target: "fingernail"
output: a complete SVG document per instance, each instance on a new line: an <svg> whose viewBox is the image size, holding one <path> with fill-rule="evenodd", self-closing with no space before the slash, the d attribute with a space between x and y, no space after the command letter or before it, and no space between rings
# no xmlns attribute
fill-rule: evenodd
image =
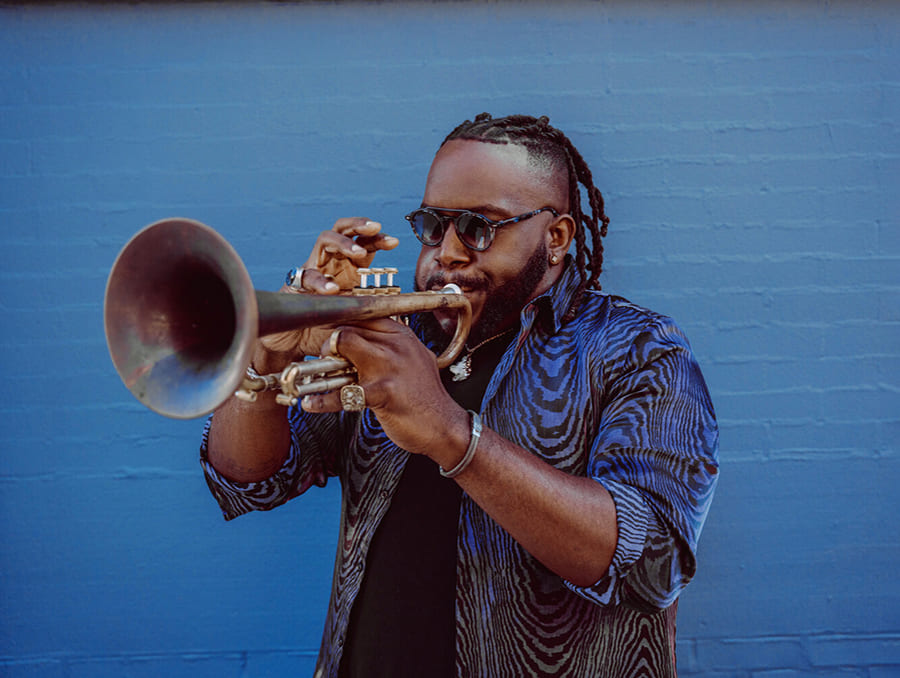
<svg viewBox="0 0 900 678"><path fill-rule="evenodd" d="M387 236L386 238L385 236L385 243L393 245L399 243L399 239L395 237L391 236Z"/></svg>
<svg viewBox="0 0 900 678"><path fill-rule="evenodd" d="M352 248L352 252L355 254L362 254L366 253L366 249L358 245L354 244Z"/></svg>
<svg viewBox="0 0 900 678"><path fill-rule="evenodd" d="M325 285L325 289L328 290L335 290L339 289L339 287L336 283L328 281Z"/></svg>
<svg viewBox="0 0 900 678"><path fill-rule="evenodd" d="M377 222L371 220L367 220L365 224L366 227L379 226L380 228L381 224Z"/></svg>

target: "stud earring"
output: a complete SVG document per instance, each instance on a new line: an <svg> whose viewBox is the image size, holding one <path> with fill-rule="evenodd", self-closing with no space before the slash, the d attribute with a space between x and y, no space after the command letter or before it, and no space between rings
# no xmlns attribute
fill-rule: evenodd
<svg viewBox="0 0 900 678"><path fill-rule="evenodd" d="M559 260L558 255L554 254L550 256L550 263L553 265L557 264Z"/></svg>

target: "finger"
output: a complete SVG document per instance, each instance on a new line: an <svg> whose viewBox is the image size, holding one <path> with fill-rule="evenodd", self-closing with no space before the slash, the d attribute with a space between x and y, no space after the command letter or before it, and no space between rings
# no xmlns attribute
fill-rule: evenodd
<svg viewBox="0 0 900 678"><path fill-rule="evenodd" d="M319 352L319 356L324 356L343 357L340 352L340 344L341 340L348 329L347 326L341 325L333 329L321 345Z"/></svg>
<svg viewBox="0 0 900 678"><path fill-rule="evenodd" d="M340 291L340 287L328 276L314 268L303 268L297 278L291 283L286 282L279 290L279 292L297 294L307 293L328 294L334 294Z"/></svg>
<svg viewBox="0 0 900 678"><path fill-rule="evenodd" d="M370 252L380 250L384 251L394 249L399 243L399 238L382 233L379 233L373 236L361 236L356 239L356 243Z"/></svg>
<svg viewBox="0 0 900 678"><path fill-rule="evenodd" d="M369 252L392 249L399 244L399 239L381 232L382 224L367 219L354 217L355 218L340 219L334 224L333 231L349 238L355 238L355 242Z"/></svg>
<svg viewBox="0 0 900 678"><path fill-rule="evenodd" d="M314 413L338 412L343 410L339 389L328 393L307 395L302 398L300 402L301 408L305 411Z"/></svg>
<svg viewBox="0 0 900 678"><path fill-rule="evenodd" d="M349 236L332 231L327 231L320 234L313 252L305 265L310 268L322 267L330 259L347 259L356 262L363 262L370 254L366 248L358 244Z"/></svg>
<svg viewBox="0 0 900 678"><path fill-rule="evenodd" d="M381 231L381 223L362 217L339 218L332 227L332 231L351 238L359 236L372 236Z"/></svg>
<svg viewBox="0 0 900 678"><path fill-rule="evenodd" d="M298 289L286 285L288 290L295 293L335 294L340 291L339 285L329 276L314 268L305 268L302 279L302 288Z"/></svg>
<svg viewBox="0 0 900 678"><path fill-rule="evenodd" d="M412 333L407 326L390 318L376 318L357 321L352 324L345 324L334 328L321 344L320 355L342 357L357 366L379 354L400 334Z"/></svg>

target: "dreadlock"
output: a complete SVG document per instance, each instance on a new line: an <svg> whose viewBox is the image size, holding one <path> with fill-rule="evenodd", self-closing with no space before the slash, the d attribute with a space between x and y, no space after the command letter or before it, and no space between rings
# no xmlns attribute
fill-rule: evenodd
<svg viewBox="0 0 900 678"><path fill-rule="evenodd" d="M565 169L567 173L570 214L575 222L576 262L580 282L566 315L567 320L573 317L586 289L600 289L599 276L602 270L603 252L602 238L606 236L609 220L604 211L604 199L599 189L595 187L590 169L579 152L564 133L550 125L548 116L538 118L522 115L515 115L494 119L487 113L482 113L472 121L467 120L454 129L444 140L442 145L453 139L482 141L488 143L521 145L527 150L532 160L549 164L552 169ZM581 205L581 192L579 184L585 188L591 211L589 216L583 213ZM591 243L587 243L586 232L590 233Z"/></svg>

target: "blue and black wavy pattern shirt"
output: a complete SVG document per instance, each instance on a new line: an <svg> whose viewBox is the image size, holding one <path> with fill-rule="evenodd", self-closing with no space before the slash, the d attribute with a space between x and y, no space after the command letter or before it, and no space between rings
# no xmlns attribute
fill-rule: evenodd
<svg viewBox="0 0 900 678"><path fill-rule="evenodd" d="M611 493L617 509L619 539L609 572L591 587L578 587L558 577L533 558L467 496L463 495L458 526L456 602L456 662L458 675L496 678L534 676L673 676L676 597L695 573L697 542L712 499L718 472L718 433L711 399L686 337L672 320L605 293L588 291L574 320L562 322L577 281L571 264L554 287L522 309L519 335L502 357L486 391L481 409L485 425L562 471L593 478ZM361 414L309 415L294 407L288 414L293 433L292 451L282 469L265 482L242 484L223 479L206 461L206 434L200 456L211 489L227 520L252 510L269 510L336 475L342 483L342 513L336 569L316 675L336 677L352 605L362 580L369 544L397 485L408 454L389 441L368 409Z"/></svg>

